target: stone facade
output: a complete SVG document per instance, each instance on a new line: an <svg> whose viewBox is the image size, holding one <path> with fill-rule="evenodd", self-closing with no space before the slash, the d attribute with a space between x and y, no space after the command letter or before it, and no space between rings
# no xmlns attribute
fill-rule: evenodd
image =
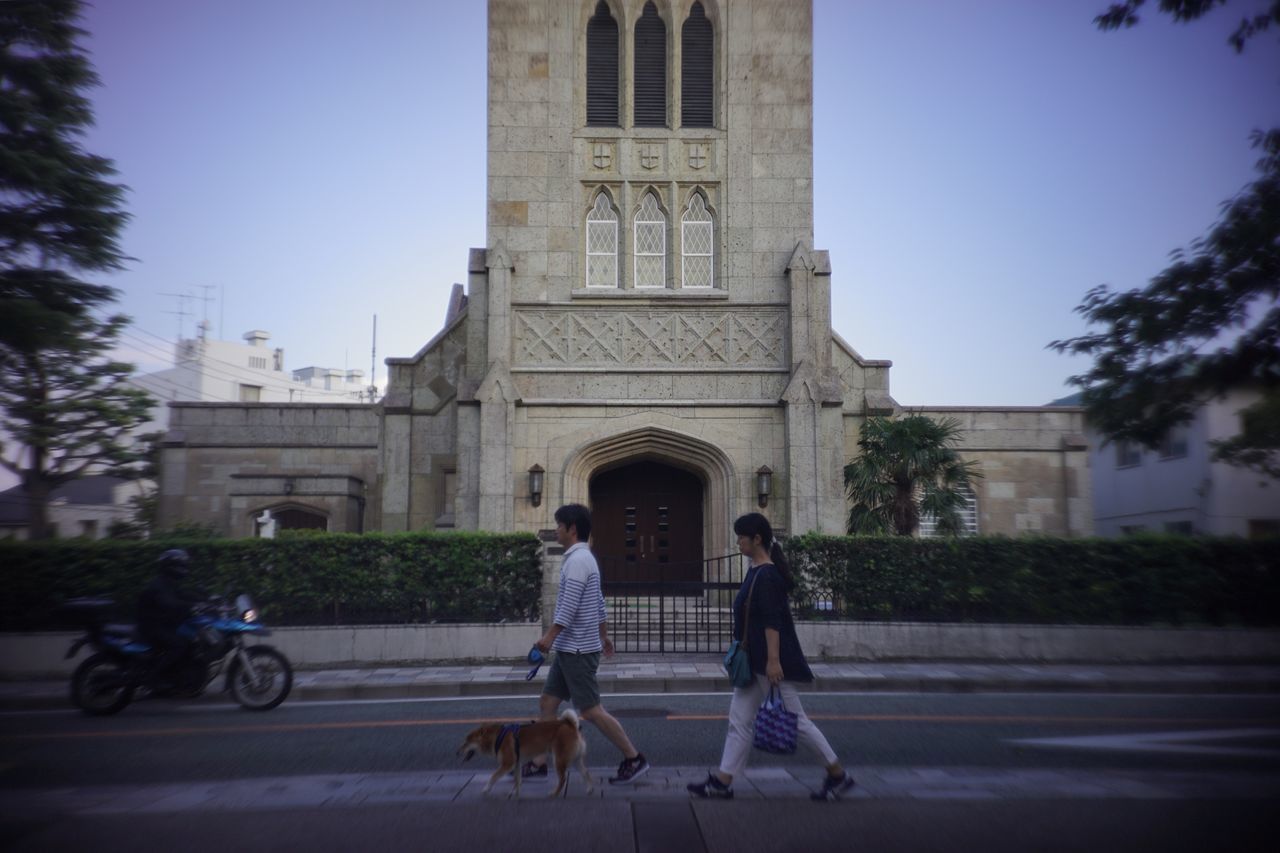
<svg viewBox="0 0 1280 853"><path fill-rule="evenodd" d="M812 20L810 4L796 0L489 0L487 247L470 253L467 285L455 287L444 329L412 357L389 359L389 388L380 405L348 408L349 445L338 447L285 420L292 407L182 409L164 459L169 518L213 516L237 535L276 482L305 473L350 478L364 488L366 530L472 529L546 531L561 503L620 501L617 546L653 558L679 521L697 525L695 541L681 547L702 559L733 552L732 518L762 506L780 530L841 532L846 511L841 475L866 417L902 411L889 393L889 362L864 359L832 332L830 311L831 263L813 243ZM979 460L985 475L978 493L982 532L1088 533L1088 477L1077 409L964 409L966 455ZM653 534L645 541L642 501L595 494L603 474L658 464ZM602 89L586 58L602 44L616 55L616 122L587 123L589 93ZM686 24L710 22L709 66L685 81ZM637 93L656 79L665 95L665 122L641 121ZM684 127L682 98L697 89L712 103L709 126ZM638 34L660 18L663 77L635 58L655 48ZM693 474L684 496L663 488L661 471ZM245 427L218 433L195 416L232 419ZM240 488L233 506L225 488L239 474L251 475L254 490ZM617 36L591 43L588 31L599 23ZM543 492L530 494L531 469L542 476ZM772 482L763 496L757 475L767 471ZM326 486L340 504L337 480Z"/></svg>

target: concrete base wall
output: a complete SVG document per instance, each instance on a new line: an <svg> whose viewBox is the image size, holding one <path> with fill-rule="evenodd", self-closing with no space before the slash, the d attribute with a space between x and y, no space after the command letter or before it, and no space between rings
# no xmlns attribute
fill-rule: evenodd
<svg viewBox="0 0 1280 853"><path fill-rule="evenodd" d="M848 622L798 622L797 631L804 652L811 660L903 660L1065 663L1082 661L1117 664L1209 662L1228 663L1280 661L1280 630L1210 629ZM522 660L542 633L539 623L279 628L263 641L281 650L297 668L348 668L397 665L418 666L434 663L495 662L510 666ZM89 653L84 649L72 661L63 658L77 632L0 634L0 680L65 676Z"/></svg>
<svg viewBox="0 0 1280 853"><path fill-rule="evenodd" d="M499 661L509 665L523 660L534 642L543 634L539 623L498 624L461 624L275 628L262 642L282 651L296 668L350 668L404 664L414 666L436 663ZM85 647L70 661L63 657L80 632L44 632L27 634L0 634L0 680L68 676L92 651Z"/></svg>
<svg viewBox="0 0 1280 853"><path fill-rule="evenodd" d="M802 622L796 625L801 646L811 660L898 660L1028 662L1048 663L1089 662L1108 663L1251 662L1280 660L1280 631L1273 630L941 623Z"/></svg>

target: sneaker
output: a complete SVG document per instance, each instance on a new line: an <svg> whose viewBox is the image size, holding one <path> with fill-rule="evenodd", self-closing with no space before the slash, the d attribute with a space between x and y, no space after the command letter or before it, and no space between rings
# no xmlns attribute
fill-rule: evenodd
<svg viewBox="0 0 1280 853"><path fill-rule="evenodd" d="M630 784L638 778L648 772L651 766L643 754L638 754L635 758L625 759L620 763L617 775L609 779L609 784L621 785Z"/></svg>
<svg viewBox="0 0 1280 853"><path fill-rule="evenodd" d="M700 783L691 783L686 786L690 793L702 798L732 799L734 795L732 787L721 782L713 773L709 773L707 779Z"/></svg>
<svg viewBox="0 0 1280 853"><path fill-rule="evenodd" d="M547 778L548 774L548 768L546 764L539 765L531 761L527 761L520 770L522 779L539 778Z"/></svg>
<svg viewBox="0 0 1280 853"><path fill-rule="evenodd" d="M838 799L846 793L854 788L855 784L853 778L845 771L840 777L833 777L828 774L824 780L820 791L810 793L813 801L833 801Z"/></svg>

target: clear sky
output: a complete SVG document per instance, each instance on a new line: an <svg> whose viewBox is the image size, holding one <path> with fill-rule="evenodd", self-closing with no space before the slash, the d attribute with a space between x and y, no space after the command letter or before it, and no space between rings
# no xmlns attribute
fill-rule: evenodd
<svg viewBox="0 0 1280 853"><path fill-rule="evenodd" d="M1048 341L1084 331L1072 309L1095 284L1140 287L1167 263L1169 252L1200 236L1252 174L1251 129L1280 124L1280 55L1272 32L1236 56L1225 37L1257 0L1238 0L1195 25L1176 25L1151 10L1137 29L1103 34L1091 22L1108 0L815 0L815 243L832 255L833 326L863 357L893 360L891 392L906 405L1038 405L1070 392L1062 380L1086 366L1044 349ZM411 356L440 329L451 284L465 281L468 248L485 246L486 49L484 0L100 0L83 21L102 87L93 92L97 121L85 147L116 162L133 217L121 241L135 261L122 273L99 279L123 291L121 309L135 318L126 353L146 370L162 366L180 329L178 292L211 295L206 314L218 336L233 340L249 329L268 329L291 369L312 365L369 369L372 315L378 314L378 380L385 380L384 356ZM182 330L189 337L207 305L190 300Z"/></svg>

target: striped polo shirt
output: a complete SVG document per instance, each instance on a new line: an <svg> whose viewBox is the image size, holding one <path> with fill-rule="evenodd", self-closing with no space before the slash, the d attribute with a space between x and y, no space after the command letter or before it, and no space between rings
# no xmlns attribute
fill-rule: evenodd
<svg viewBox="0 0 1280 853"><path fill-rule="evenodd" d="M607 610L602 592L599 569L587 543L579 541L565 551L560 574L558 594L553 621L563 629L556 638L552 647L558 651L578 653L601 652L603 648L598 627L607 620Z"/></svg>

